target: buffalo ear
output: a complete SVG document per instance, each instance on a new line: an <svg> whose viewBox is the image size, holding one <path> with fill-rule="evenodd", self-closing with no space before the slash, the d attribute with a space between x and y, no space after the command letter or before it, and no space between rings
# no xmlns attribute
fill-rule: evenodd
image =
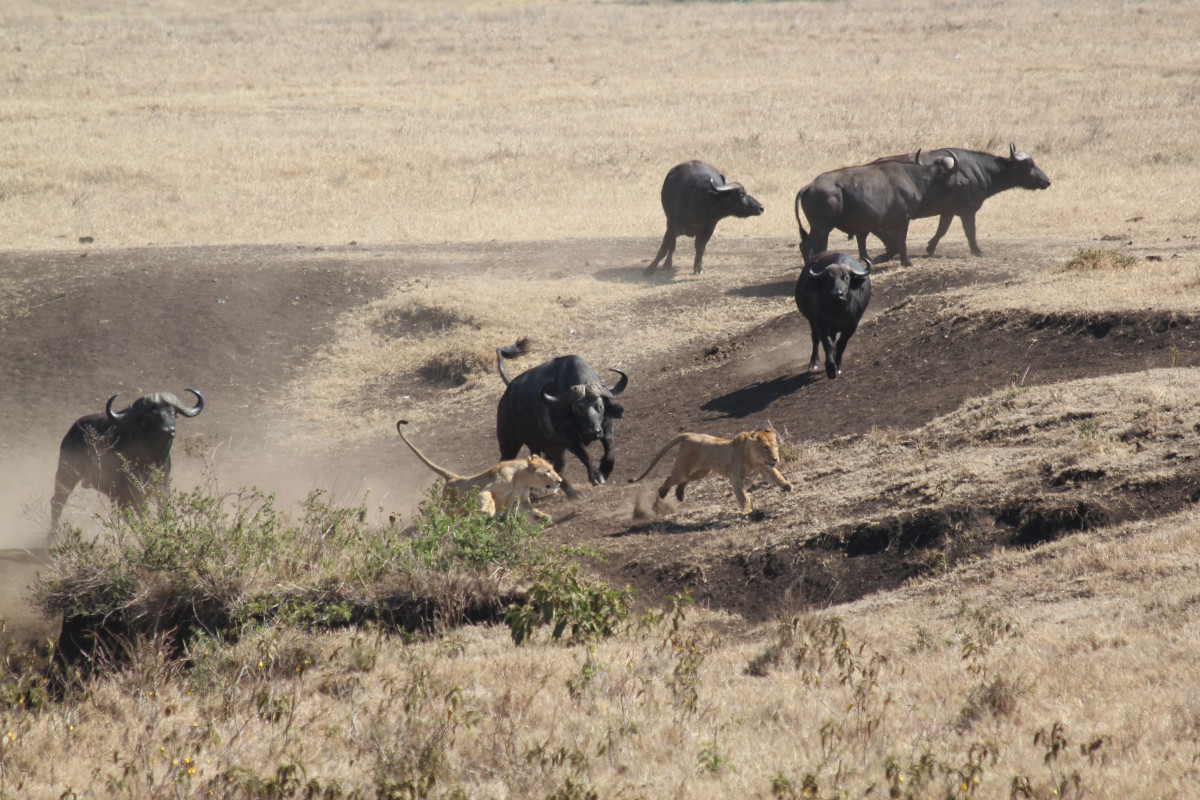
<svg viewBox="0 0 1200 800"><path fill-rule="evenodd" d="M614 419L623 419L625 412L624 408L622 405L611 400L606 401L605 415Z"/></svg>

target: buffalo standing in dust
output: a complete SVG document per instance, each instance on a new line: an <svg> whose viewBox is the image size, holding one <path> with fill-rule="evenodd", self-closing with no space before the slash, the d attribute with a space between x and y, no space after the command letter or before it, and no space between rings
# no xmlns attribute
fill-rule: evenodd
<svg viewBox="0 0 1200 800"><path fill-rule="evenodd" d="M204 397L195 389L186 389L196 397L196 405L188 408L171 393L156 393L140 397L122 411L114 411L112 407L117 395L113 395L106 404L104 414L87 415L74 422L61 442L54 494L51 501L51 527L55 528L71 491L81 482L85 487L97 490L119 506L141 510L149 488L168 485L171 468L170 451L176 431L176 413L193 418L203 410Z"/></svg>
<svg viewBox="0 0 1200 800"><path fill-rule="evenodd" d="M941 190L928 192L912 218L940 217L938 229L927 245L926 252L932 256L940 240L948 231L954 216L960 217L963 229L971 251L975 256L983 256L976 240L975 217L986 199L1000 192L1015 188L1034 190L1047 189L1052 182L1027 153L1018 150L1011 141L1009 157L997 156L984 152L951 148L886 157L872 162L877 164L889 161L916 162L922 155L927 163L938 158L949 157L954 158L959 168L958 175ZM865 234L858 234L860 253L865 247Z"/></svg>
<svg viewBox="0 0 1200 800"><path fill-rule="evenodd" d="M499 373L507 387L497 406L497 436L502 461L516 458L522 446L527 446L532 455L541 455L563 476L564 451L569 451L584 464L591 485L603 484L614 469L614 420L624 417L624 408L615 400L627 387L628 377L622 370L612 369L622 377L612 388L605 385L585 360L576 355L560 356L528 370L510 380L504 368L504 360L526 352L525 341L496 350ZM596 440L601 441L604 451L598 469L593 463L585 447ZM568 497L577 498L578 494L564 476L561 485Z"/></svg>
<svg viewBox="0 0 1200 800"><path fill-rule="evenodd" d="M717 222L728 216L743 217L759 216L763 213L763 205L748 194L741 183L727 183L725 177L714 167L701 161L693 160L676 165L668 172L661 191L661 201L667 220L667 228L658 254L644 272L646 276L652 276L665 256L664 269L671 269L676 240L680 235L695 237L695 255L693 273L702 274L702 260L707 244L714 232Z"/></svg>
<svg viewBox="0 0 1200 800"><path fill-rule="evenodd" d="M799 311L809 322L812 340L812 350L808 370L813 371L819 368L818 347L823 344L825 355L825 370L828 378L834 379L841 374L841 364L843 353L869 303L871 290L869 274L872 266L869 259L860 260L841 252L825 252L817 255L805 265L796 284L795 299Z"/></svg>
<svg viewBox="0 0 1200 800"><path fill-rule="evenodd" d="M865 235L872 232L885 242L886 252L878 259L885 262L898 252L903 266L912 266L905 247L909 223L929 193L941 190L959 170L952 157L939 157L931 163L890 161L835 170L821 174L797 193L795 204L795 213L801 240L801 253L806 262L827 248L829 233L835 228L859 237L859 257L866 260ZM812 226L812 234L806 232L801 221L801 208Z"/></svg>

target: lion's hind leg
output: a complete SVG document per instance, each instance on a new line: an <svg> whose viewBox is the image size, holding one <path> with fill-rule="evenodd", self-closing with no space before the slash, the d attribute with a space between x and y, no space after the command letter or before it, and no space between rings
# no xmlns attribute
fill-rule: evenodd
<svg viewBox="0 0 1200 800"><path fill-rule="evenodd" d="M478 503L478 510L490 517L495 517L497 513L497 508L493 494L490 491L484 490L479 492L477 497Z"/></svg>
<svg viewBox="0 0 1200 800"><path fill-rule="evenodd" d="M678 500L683 501L686 484L701 479L709 475L711 470L700 464L694 464L688 467L678 461L668 482L676 485L675 493ZM665 496L666 490L660 490L660 497ZM681 448L680 461L683 461L684 452Z"/></svg>

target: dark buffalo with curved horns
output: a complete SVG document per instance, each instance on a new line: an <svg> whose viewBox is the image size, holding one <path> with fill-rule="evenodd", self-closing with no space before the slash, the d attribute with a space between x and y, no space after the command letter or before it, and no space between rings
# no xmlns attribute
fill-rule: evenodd
<svg viewBox="0 0 1200 800"><path fill-rule="evenodd" d="M871 290L869 277L872 265L869 259L859 260L844 253L827 251L817 255L805 265L796 284L795 299L799 312L810 322L812 349L808 370L813 371L819 368L818 347L823 344L825 355L825 370L828 378L834 379L841 374L841 361L845 349L869 303Z"/></svg>
<svg viewBox="0 0 1200 800"><path fill-rule="evenodd" d="M703 271L702 262L705 250L718 222L725 217L748 217L762 215L763 205L748 194L741 183L727 183L725 177L713 166L697 160L677 164L668 172L661 190L661 202L667 221L667 228L658 254L644 272L646 276L652 276L665 256L664 269L671 269L676 240L680 236L695 237L695 255L693 272L700 275Z"/></svg>
<svg viewBox="0 0 1200 800"><path fill-rule="evenodd" d="M606 386L585 360L576 355L560 356L530 369L510 380L504 368L504 358L513 358L527 351L525 339L516 344L496 350L499 372L507 387L499 402L497 412L497 436L502 461L516 458L522 446L526 446L532 455L540 455L548 460L559 474L563 475L564 452L569 451L584 464L591 485L603 484L614 468L614 420L624 417L624 408L615 400L627 387L628 375L619 369L612 369L621 377L613 387ZM585 447L598 439L602 443L604 450L598 469L593 463ZM578 494L564 477L561 485L569 497L576 498Z"/></svg>
<svg viewBox="0 0 1200 800"><path fill-rule="evenodd" d="M928 194L942 189L959 170L954 158L942 156L927 164L920 161L891 161L844 168L823 173L798 192L795 203L795 213L800 235L802 257L807 261L827 248L829 233L836 228L859 238L859 257L866 260L865 235L872 232L884 241L887 250L878 260L883 262L899 252L902 265L911 266L906 245L909 224ZM811 235L805 231L801 218L802 208L812 227Z"/></svg>
<svg viewBox="0 0 1200 800"><path fill-rule="evenodd" d="M1017 150L1014 143L1010 141L1009 157L997 156L985 152L951 148L886 157L872 162L877 164L889 161L916 162L921 159L928 163L938 158L949 157L956 159L959 169L957 177L939 190L927 193L914 213L913 218L940 216L938 229L927 245L926 252L932 256L940 240L948 231L954 217L959 216L972 254L979 257L983 254L976 241L975 217L985 200L1000 192L1015 188L1034 190L1047 189L1052 182L1027 153ZM865 247L865 234L858 234L860 253Z"/></svg>
<svg viewBox="0 0 1200 800"><path fill-rule="evenodd" d="M61 442L54 494L51 503L51 528L56 526L68 497L77 484L97 490L119 506L142 509L149 489L156 486L167 487L171 468L170 451L176 430L176 413L195 418L204 408L204 399L199 391L186 389L196 397L196 405L185 407L175 395L166 393L143 395L122 411L113 411L113 405L118 395L112 395L105 407L105 413L87 415L74 422Z"/></svg>

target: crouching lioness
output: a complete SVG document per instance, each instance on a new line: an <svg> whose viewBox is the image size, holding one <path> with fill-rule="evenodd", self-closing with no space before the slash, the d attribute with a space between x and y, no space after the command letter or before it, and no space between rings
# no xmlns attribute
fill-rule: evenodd
<svg viewBox="0 0 1200 800"><path fill-rule="evenodd" d="M412 443L405 437L403 430L406 420L398 420L397 430L401 438L423 463L445 480L443 495L448 501L456 503L473 492L478 492L478 509L491 517L523 503L539 520L551 521L551 516L531 507L530 490L541 488L556 493L563 480L550 463L539 457L522 458L501 461L486 471L473 476L460 476L433 463Z"/></svg>
<svg viewBox="0 0 1200 800"><path fill-rule="evenodd" d="M691 481L716 473L729 479L736 497L744 513L751 514L752 504L744 489L744 479L755 471L764 474L785 491L791 491L792 485L777 469L779 458L776 432L772 430L759 430L750 432L743 432L730 439L697 433L681 433L671 440L654 458L645 472L631 483L644 479L663 456L678 444L679 450L672 473L657 491L659 499L665 498L671 487L675 486L676 498L682 502L686 485Z"/></svg>

